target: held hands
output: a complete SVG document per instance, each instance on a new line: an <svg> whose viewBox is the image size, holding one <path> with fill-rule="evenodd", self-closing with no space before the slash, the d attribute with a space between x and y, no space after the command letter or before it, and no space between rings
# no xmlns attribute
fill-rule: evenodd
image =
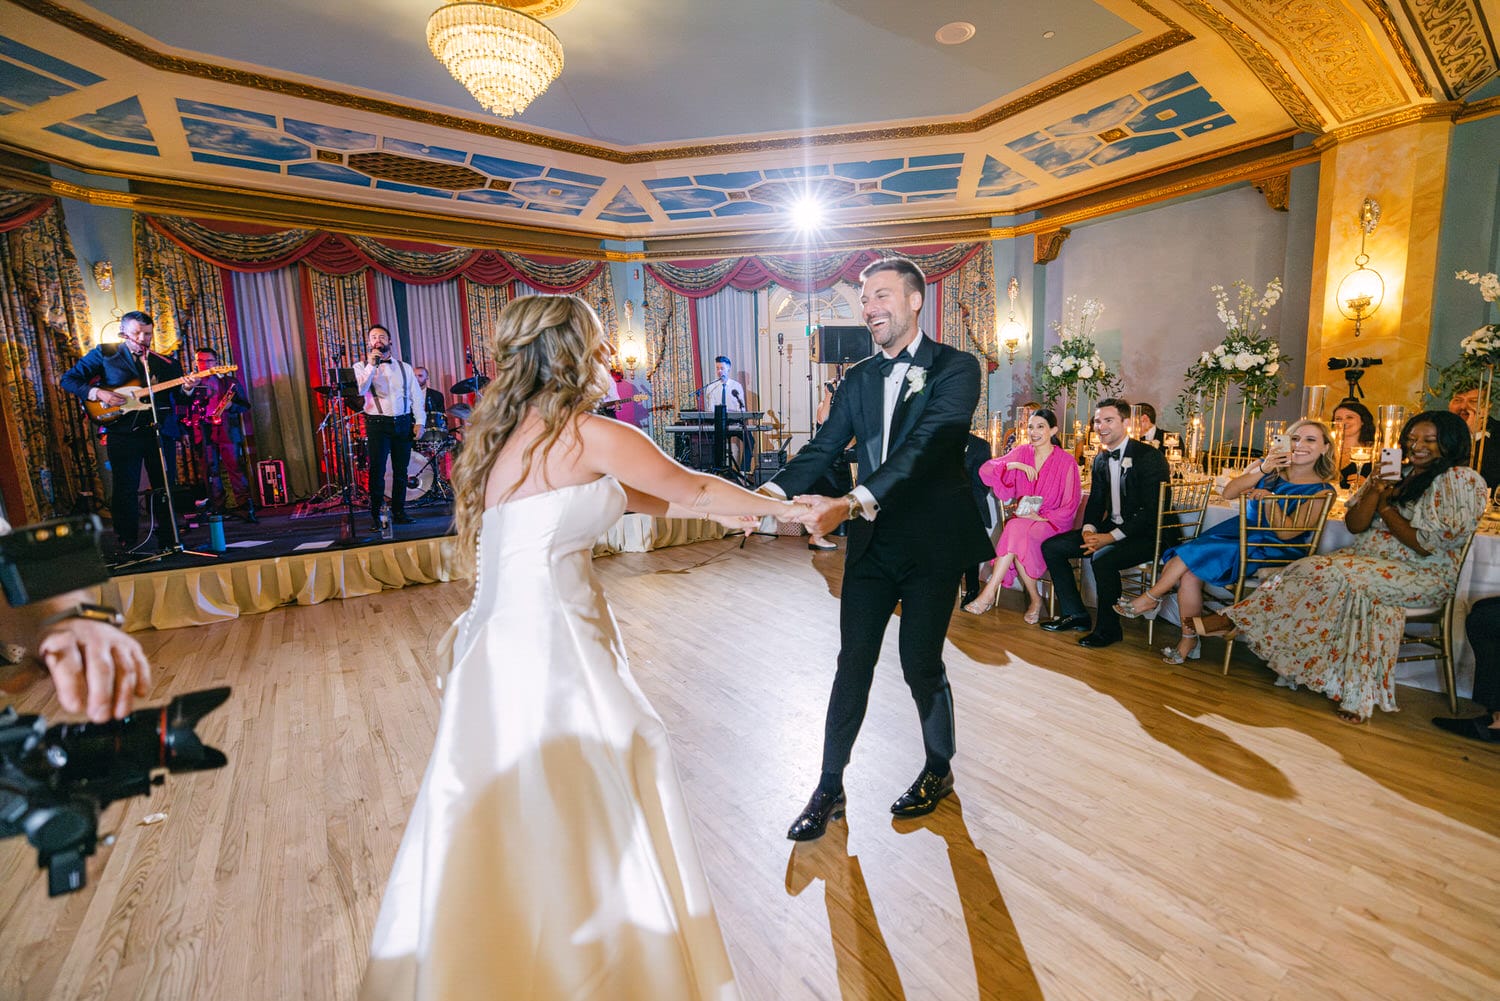
<svg viewBox="0 0 1500 1001"><path fill-rule="evenodd" d="M826 497L818 495L801 495L795 498L795 503L803 506L807 509L802 516L795 519L805 526L812 535L823 536L834 530L850 516L850 502L844 497Z"/></svg>
<svg viewBox="0 0 1500 1001"><path fill-rule="evenodd" d="M1112 544L1116 541L1113 535L1109 533L1084 531L1083 536L1082 548L1087 555L1091 555Z"/></svg>
<svg viewBox="0 0 1500 1001"><path fill-rule="evenodd" d="M152 678L150 665L139 643L123 631L109 623L76 618L63 620L47 630L37 643L37 654L51 675L62 707L69 712L86 712L91 721L103 722L130 714L135 696L147 695Z"/></svg>

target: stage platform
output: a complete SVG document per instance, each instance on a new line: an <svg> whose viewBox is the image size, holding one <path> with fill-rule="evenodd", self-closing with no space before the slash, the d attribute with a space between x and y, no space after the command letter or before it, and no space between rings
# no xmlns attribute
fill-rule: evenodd
<svg viewBox="0 0 1500 1001"><path fill-rule="evenodd" d="M408 508L414 524L394 527L395 539L387 540L371 529L367 510L356 512L357 535L349 541L339 538L345 517L340 509L293 518L293 507L261 511L259 524L248 524L229 517L225 522L227 549L218 559L182 553L114 571L109 582L99 588L99 600L122 611L127 631L180 628L225 621L291 604L310 605L330 600L360 597L391 589L458 579L448 560L453 528L451 505ZM726 531L715 523L626 514L595 544L595 557L621 552L640 552L723 537ZM184 548L207 550L207 529L184 532Z"/></svg>

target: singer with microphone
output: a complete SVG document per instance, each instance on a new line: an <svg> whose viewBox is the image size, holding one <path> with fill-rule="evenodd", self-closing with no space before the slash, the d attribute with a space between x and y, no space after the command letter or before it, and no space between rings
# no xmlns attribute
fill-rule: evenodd
<svg viewBox="0 0 1500 1001"><path fill-rule="evenodd" d="M711 411L722 403L729 412L743 412L747 410L743 385L729 376L732 363L729 357L721 355L715 358L715 379L704 387L704 410Z"/></svg>
<svg viewBox="0 0 1500 1001"><path fill-rule="evenodd" d="M405 514L406 484L413 439L421 437L426 425L426 396L409 364L393 357L390 332L382 325L374 324L367 329L367 357L353 365L358 392L363 396L369 458L370 510L373 528L379 531L387 458L392 468L391 519L394 524L410 524L413 520Z"/></svg>

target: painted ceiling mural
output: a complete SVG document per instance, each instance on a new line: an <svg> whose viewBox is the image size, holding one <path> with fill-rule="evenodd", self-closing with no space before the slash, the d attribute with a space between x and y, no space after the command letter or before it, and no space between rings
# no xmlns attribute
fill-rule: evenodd
<svg viewBox="0 0 1500 1001"><path fill-rule="evenodd" d="M81 32L48 13L46 0L0 0L8 12L0 39L0 144L22 153L131 178L257 190L350 205L389 205L416 212L577 230L617 237L776 227L792 202L811 194L839 221L858 222L936 215L1001 215L1191 161L1308 131L1310 121L1336 124L1334 103L1321 100L1328 81L1301 75L1294 58L1283 53L1274 76L1242 54L1274 41L1271 31L1254 37L1196 0L1097 0L1112 20L1096 54L1033 67L1036 84L1005 94L975 93L968 117L882 123L876 110L840 131L715 138L674 148L600 146L571 136L527 132L524 121L499 123L474 109L431 111L402 103L399 94L381 100L245 70L220 70L207 54L195 72L176 54L168 69L151 61L162 43L119 22ZM1423 82L1409 65L1394 77L1412 101L1445 85L1437 69ZM77 0L69 2L82 17L103 16ZM1198 15L1187 28L1172 18Z"/></svg>

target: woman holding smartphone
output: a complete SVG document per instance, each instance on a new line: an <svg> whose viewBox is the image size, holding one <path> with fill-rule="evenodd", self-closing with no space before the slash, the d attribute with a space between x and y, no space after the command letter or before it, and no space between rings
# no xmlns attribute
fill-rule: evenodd
<svg viewBox="0 0 1500 1001"><path fill-rule="evenodd" d="M1335 407L1331 422L1340 429L1340 453L1338 457L1339 475L1339 488L1346 489L1358 486L1370 473L1372 466L1370 461L1359 463L1354 460L1352 454L1355 448L1360 447L1373 450L1375 439L1375 420L1368 408L1353 398L1340 401Z"/></svg>
<svg viewBox="0 0 1500 1001"><path fill-rule="evenodd" d="M1176 587L1182 626L1181 638L1176 646L1161 648L1163 660L1173 665L1199 657L1200 639L1190 622L1203 611L1203 583L1222 587L1235 581L1239 573L1239 519L1224 520L1162 555L1165 565L1154 586L1128 603L1122 600L1115 610L1124 617L1154 618L1166 596ZM1224 499L1248 498L1247 512L1253 524L1262 520L1258 508L1261 499L1278 496L1314 496L1331 493L1335 472L1331 433L1320 421L1304 419L1293 423L1275 449L1225 486ZM1317 503L1297 504L1271 508L1264 519L1275 524L1275 529L1259 532L1246 553L1251 567L1292 557L1285 546L1305 542L1323 512Z"/></svg>
<svg viewBox="0 0 1500 1001"><path fill-rule="evenodd" d="M1250 597L1227 608L1224 613L1193 620L1195 631L1202 635L1231 635L1247 644L1281 677L1324 693L1337 702L1339 719L1356 724L1368 721L1375 707L1395 712L1395 665L1404 623L1404 606L1441 604L1457 587L1460 557L1478 525L1487 501L1483 479L1469 466L1470 434L1462 419L1445 411L1427 411L1410 418L1400 434L1407 465L1401 477L1372 476L1348 506L1345 524L1357 538L1349 550L1297 560Z"/></svg>

